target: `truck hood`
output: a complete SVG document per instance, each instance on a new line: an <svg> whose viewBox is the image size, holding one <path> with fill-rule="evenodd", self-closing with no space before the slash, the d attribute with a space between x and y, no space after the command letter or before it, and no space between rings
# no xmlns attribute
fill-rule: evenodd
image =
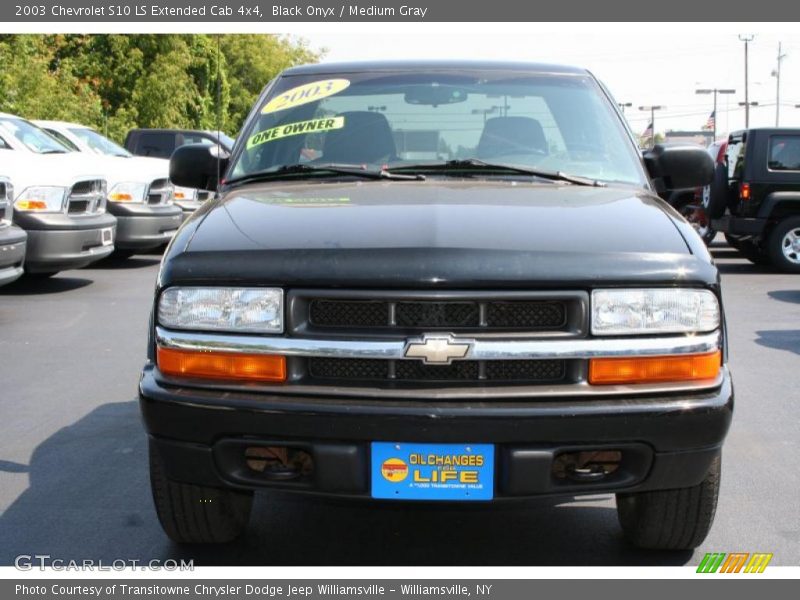
<svg viewBox="0 0 800 600"><path fill-rule="evenodd" d="M269 281L277 284L402 286L423 284L444 286L563 285L563 281L664 281L693 280L713 284L717 272L705 256L694 256L675 223L678 218L663 201L645 191L622 187L600 188L554 184L430 179L423 182L287 183L250 186L229 193L224 200L198 215L189 243L175 249L164 274L176 277Z"/></svg>
<svg viewBox="0 0 800 600"><path fill-rule="evenodd" d="M61 154L37 154L32 152L12 151L4 151L0 156L0 174L9 177L17 194L31 185L44 186L71 186L74 182L82 179L101 178L107 181L108 189L121 182L140 181L150 182L155 179L168 178L168 166L147 159L143 163L133 159L112 157L80 152Z"/></svg>

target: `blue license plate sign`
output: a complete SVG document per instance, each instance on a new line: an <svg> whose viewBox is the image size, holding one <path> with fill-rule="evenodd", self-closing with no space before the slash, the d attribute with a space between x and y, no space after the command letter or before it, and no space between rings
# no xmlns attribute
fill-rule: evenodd
<svg viewBox="0 0 800 600"><path fill-rule="evenodd" d="M475 501L492 499L494 486L494 446L490 444L433 444L373 442L371 446L371 490L373 498L407 500Z"/></svg>

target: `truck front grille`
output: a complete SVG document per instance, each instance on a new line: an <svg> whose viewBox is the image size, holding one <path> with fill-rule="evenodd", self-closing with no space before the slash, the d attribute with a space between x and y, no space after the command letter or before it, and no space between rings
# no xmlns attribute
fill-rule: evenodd
<svg viewBox="0 0 800 600"><path fill-rule="evenodd" d="M449 384L457 385L490 383L523 384L563 383L567 376L567 361L561 360L455 361L446 365L431 365L419 360L344 359L332 358L313 358L308 360L308 373L314 380L344 380L353 385L386 382Z"/></svg>
<svg viewBox="0 0 800 600"><path fill-rule="evenodd" d="M148 204L153 205L162 205L169 204L172 200L173 189L168 179L163 178L159 179L153 180L148 188L147 199Z"/></svg>
<svg viewBox="0 0 800 600"><path fill-rule="evenodd" d="M7 180L0 179L0 227L8 226L11 222L12 218L12 206L13 200L10 196L9 191L10 187Z"/></svg>
<svg viewBox="0 0 800 600"><path fill-rule="evenodd" d="M70 189L67 206L67 212L72 215L89 214L96 214L101 212L105 209L106 197L106 185L104 180L100 179L91 179L76 182Z"/></svg>
<svg viewBox="0 0 800 600"><path fill-rule="evenodd" d="M309 321L312 326L320 328L353 329L373 328L377 329L468 330L556 331L565 328L567 319L567 302L560 300L507 300L472 301L404 300L396 301L348 299L344 300L319 298L311 301L309 307Z"/></svg>

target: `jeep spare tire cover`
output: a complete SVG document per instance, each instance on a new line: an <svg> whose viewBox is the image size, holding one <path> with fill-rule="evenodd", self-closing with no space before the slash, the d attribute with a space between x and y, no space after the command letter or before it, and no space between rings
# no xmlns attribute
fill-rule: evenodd
<svg viewBox="0 0 800 600"><path fill-rule="evenodd" d="M708 197L708 204L705 208L709 217L713 219L721 218L724 214L728 204L728 199L729 191L727 167L723 164L717 164L715 170L713 179L710 185L710 191Z"/></svg>

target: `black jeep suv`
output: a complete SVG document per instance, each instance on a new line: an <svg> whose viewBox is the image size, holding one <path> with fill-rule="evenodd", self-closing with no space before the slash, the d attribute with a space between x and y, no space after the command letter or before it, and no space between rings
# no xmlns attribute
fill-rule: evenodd
<svg viewBox="0 0 800 600"><path fill-rule="evenodd" d="M179 186L215 189L220 171L219 195L199 209L178 232L163 259L154 300L147 360L140 383L140 404L149 436L151 480L159 520L170 538L183 542L225 542L238 536L247 524L254 490L267 488L386 501L485 502L548 495L616 493L621 526L634 545L678 549L698 546L711 527L719 488L721 448L734 407L718 273L696 231L656 194L710 183L714 162L704 149L690 146L658 147L642 156L613 99L591 74L579 69L512 63L420 63L325 64L291 68L265 87L229 157L210 146L181 146L171 158L171 179Z"/></svg>
<svg viewBox="0 0 800 600"><path fill-rule="evenodd" d="M759 128L735 132L729 136L724 164L718 166L711 192L709 211L715 219L712 223L713 228L724 233L728 242L755 264L771 264L784 271L800 273L800 129L770 128Z"/></svg>

